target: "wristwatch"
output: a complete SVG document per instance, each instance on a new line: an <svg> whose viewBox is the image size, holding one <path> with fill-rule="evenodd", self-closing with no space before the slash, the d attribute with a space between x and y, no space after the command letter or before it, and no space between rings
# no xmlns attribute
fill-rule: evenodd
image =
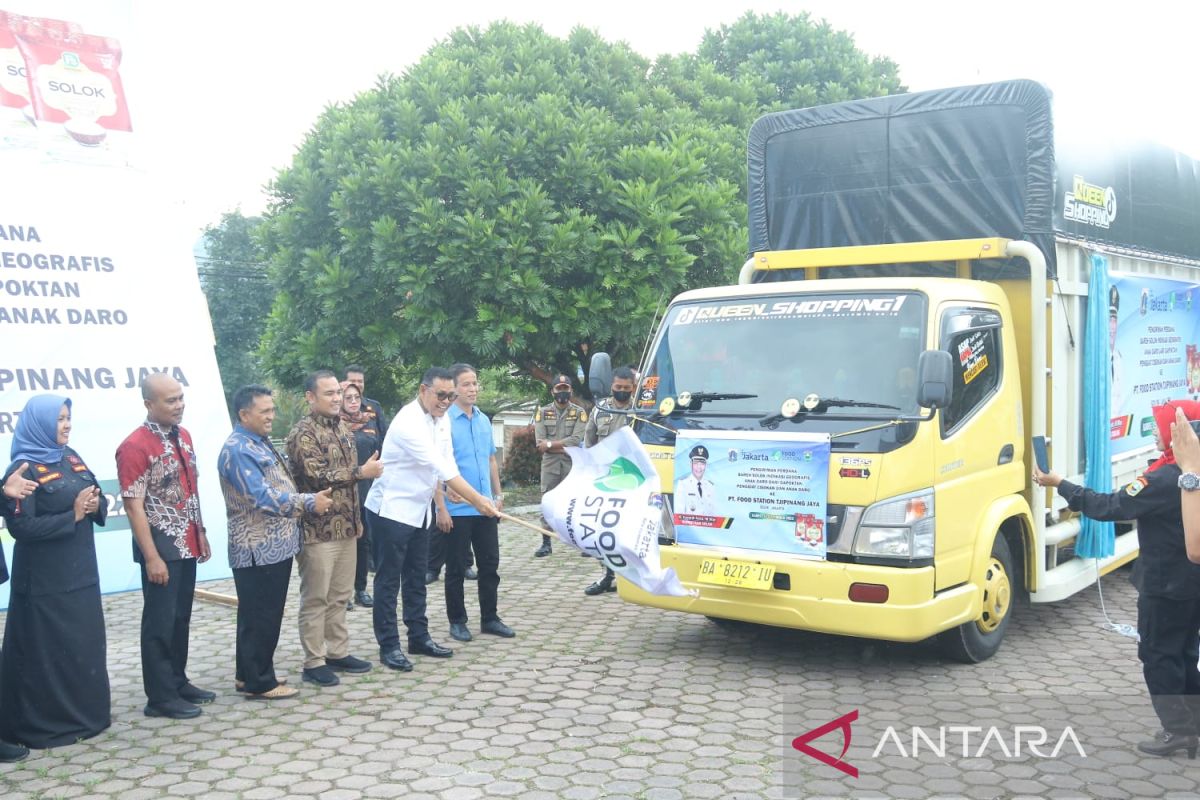
<svg viewBox="0 0 1200 800"><path fill-rule="evenodd" d="M1178 487L1184 491L1193 491L1200 490L1200 474L1189 472L1184 472L1179 477L1177 483Z"/></svg>

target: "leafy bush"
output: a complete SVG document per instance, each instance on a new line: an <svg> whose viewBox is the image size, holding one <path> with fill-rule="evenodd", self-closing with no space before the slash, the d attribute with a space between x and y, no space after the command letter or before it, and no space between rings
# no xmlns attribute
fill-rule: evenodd
<svg viewBox="0 0 1200 800"><path fill-rule="evenodd" d="M504 464L504 476L507 481L520 484L540 483L541 455L537 451L533 427L531 425L513 433Z"/></svg>

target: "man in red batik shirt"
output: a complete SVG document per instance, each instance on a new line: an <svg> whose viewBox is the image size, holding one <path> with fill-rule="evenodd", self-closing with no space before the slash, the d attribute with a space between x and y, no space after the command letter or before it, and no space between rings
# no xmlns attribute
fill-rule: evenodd
<svg viewBox="0 0 1200 800"><path fill-rule="evenodd" d="M141 627L141 653L144 688L148 699L144 714L185 720L201 715L199 705L215 700L215 693L192 686L186 675L191 616L197 563L207 561L211 554L198 504L196 459L189 433L179 425L185 408L182 384L164 372L147 376L141 387L148 418L119 445L116 456L119 484L134 538L133 557L140 564L144 602Z"/></svg>

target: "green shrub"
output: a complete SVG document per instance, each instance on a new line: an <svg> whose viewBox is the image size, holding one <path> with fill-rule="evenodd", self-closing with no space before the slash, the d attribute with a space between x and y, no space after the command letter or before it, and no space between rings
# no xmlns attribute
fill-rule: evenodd
<svg viewBox="0 0 1200 800"><path fill-rule="evenodd" d="M533 427L531 425L513 432L504 463L504 476L506 480L519 484L540 483L541 455L537 451Z"/></svg>

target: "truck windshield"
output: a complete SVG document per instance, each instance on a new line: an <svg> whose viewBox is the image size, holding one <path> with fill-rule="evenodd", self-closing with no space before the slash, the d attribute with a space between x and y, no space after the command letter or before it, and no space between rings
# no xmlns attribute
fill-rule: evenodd
<svg viewBox="0 0 1200 800"><path fill-rule="evenodd" d="M916 414L916 363L925 341L926 298L918 292L812 293L724 299L675 305L668 313L639 393L639 405L646 413L659 408L663 400L691 396L691 403L665 420L670 428L759 429L758 419L779 413L784 401L816 394L822 399L844 401L820 406L831 414L852 415L858 420L889 419L898 413ZM833 432L863 427L853 420L822 420L821 411L801 416L798 430ZM643 441L667 443L671 436L656 426L638 425Z"/></svg>

